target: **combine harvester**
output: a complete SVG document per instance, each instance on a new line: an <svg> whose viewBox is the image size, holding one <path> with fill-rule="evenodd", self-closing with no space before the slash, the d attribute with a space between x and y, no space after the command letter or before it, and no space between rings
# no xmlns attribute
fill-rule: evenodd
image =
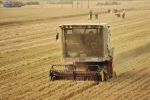
<svg viewBox="0 0 150 100"><path fill-rule="evenodd" d="M109 30L109 25L105 23L97 24L99 23L94 23L90 24L68 24L60 25L61 32L61 37L63 53L63 57L64 61L71 62L72 62L72 64L62 65L52 65L50 70L49 73L51 80L62 80L60 79L69 80L93 80L98 82L101 81L105 81L114 76L115 74L113 70L113 49L111 43L111 34ZM59 37L57 32L56 39Z"/></svg>

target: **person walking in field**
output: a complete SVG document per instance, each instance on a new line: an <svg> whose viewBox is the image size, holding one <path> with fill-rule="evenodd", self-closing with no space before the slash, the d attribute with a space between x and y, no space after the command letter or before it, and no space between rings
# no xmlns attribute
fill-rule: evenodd
<svg viewBox="0 0 150 100"><path fill-rule="evenodd" d="M98 20L98 13L96 11L95 16L95 20Z"/></svg>
<svg viewBox="0 0 150 100"><path fill-rule="evenodd" d="M89 15L89 19L92 20L93 13L92 10L90 10Z"/></svg>
<svg viewBox="0 0 150 100"><path fill-rule="evenodd" d="M125 9L123 9L122 16L123 20L125 17Z"/></svg>

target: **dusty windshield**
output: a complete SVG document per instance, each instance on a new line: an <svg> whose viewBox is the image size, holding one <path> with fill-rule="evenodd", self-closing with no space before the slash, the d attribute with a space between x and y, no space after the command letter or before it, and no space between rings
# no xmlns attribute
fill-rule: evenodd
<svg viewBox="0 0 150 100"><path fill-rule="evenodd" d="M82 28L84 29L79 28L77 29L73 29L67 30L65 31L66 47L66 56L69 57L82 57L80 56L89 57L94 57L98 55L98 38L97 38L98 29L92 29Z"/></svg>

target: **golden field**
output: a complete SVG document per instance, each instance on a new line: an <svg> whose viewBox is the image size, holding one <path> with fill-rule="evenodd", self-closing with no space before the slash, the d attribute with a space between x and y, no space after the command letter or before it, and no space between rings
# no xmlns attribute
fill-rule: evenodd
<svg viewBox="0 0 150 100"><path fill-rule="evenodd" d="M61 59L61 42L60 40L56 42L55 38L56 30L60 24L67 23L84 23L99 22L99 21L93 20L91 21L87 20L89 9L83 8L68 8L68 6L63 8L50 7L49 8L47 4L46 7L34 7L10 8L11 9L4 8L0 8L0 100L63 100L67 99L76 100L150 100L150 5L150 0L137 0L128 1L124 1L120 1L122 5L117 5L97 6L91 5L91 10L101 12L100 16L100 22L103 22L107 23L111 26L112 40L114 49L115 47L114 60L114 66L117 76L114 78L106 82L102 82L96 86L95 82L84 82L64 81L66 80L58 81L49 81L49 71L51 64L57 64L64 63ZM124 8L127 9L125 19L118 18L112 14L105 13L108 8L116 8L120 9Z"/></svg>

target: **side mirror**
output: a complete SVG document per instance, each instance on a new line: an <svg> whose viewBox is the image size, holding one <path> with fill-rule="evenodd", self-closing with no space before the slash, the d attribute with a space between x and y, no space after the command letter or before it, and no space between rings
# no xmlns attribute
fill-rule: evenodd
<svg viewBox="0 0 150 100"><path fill-rule="evenodd" d="M56 42L59 38L59 33L57 31L56 38Z"/></svg>

